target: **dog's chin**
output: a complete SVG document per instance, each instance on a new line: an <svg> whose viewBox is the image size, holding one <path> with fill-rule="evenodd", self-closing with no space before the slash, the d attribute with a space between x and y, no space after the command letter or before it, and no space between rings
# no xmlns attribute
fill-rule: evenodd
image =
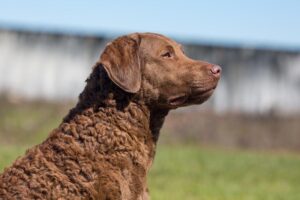
<svg viewBox="0 0 300 200"><path fill-rule="evenodd" d="M201 104L203 103L211 97L216 87L216 86L203 90L197 90L191 93L191 94L188 99L188 102L186 103L193 104Z"/></svg>
<svg viewBox="0 0 300 200"><path fill-rule="evenodd" d="M167 103L169 109L175 109L179 107L183 107L191 105L200 104L204 103L205 101L209 99L209 98L213 93L215 89L215 87L212 88L204 90L198 90L193 92L189 95L180 95L169 98L168 103L168 105Z"/></svg>
<svg viewBox="0 0 300 200"><path fill-rule="evenodd" d="M200 104L204 103L207 100L211 97L213 93L216 88L217 84L213 85L213 86L206 88L199 87L195 88L192 89L189 94L184 92L177 95L172 96L168 98L167 103L167 107L170 109L175 109L179 107L183 107L191 105Z"/></svg>

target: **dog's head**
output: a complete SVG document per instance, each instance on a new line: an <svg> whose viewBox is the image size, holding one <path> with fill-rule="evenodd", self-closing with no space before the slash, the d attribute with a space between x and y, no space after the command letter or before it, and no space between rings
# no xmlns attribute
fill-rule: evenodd
<svg viewBox="0 0 300 200"><path fill-rule="evenodd" d="M186 56L181 46L174 41L162 35L151 33L135 33L130 35L120 37L108 44L105 49L100 58L100 62L106 71L110 79L120 88L126 92L130 93L139 94L146 102L158 107L162 107L170 109L193 104L201 104L211 96L220 78L221 68L217 65L198 60L194 60Z"/></svg>

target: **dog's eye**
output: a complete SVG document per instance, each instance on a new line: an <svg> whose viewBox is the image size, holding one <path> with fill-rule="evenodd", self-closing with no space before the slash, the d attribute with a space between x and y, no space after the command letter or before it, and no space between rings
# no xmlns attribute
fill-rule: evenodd
<svg viewBox="0 0 300 200"><path fill-rule="evenodd" d="M172 56L171 52L166 52L161 55L161 56L165 58L171 58Z"/></svg>

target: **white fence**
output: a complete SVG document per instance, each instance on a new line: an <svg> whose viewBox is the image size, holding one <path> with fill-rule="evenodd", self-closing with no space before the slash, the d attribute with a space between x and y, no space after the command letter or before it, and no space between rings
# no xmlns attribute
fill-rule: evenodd
<svg viewBox="0 0 300 200"><path fill-rule="evenodd" d="M110 40L100 37L68 35L44 33L40 33L16 31L0 30L0 92L12 96L22 97L30 99L45 99L53 101L58 101L70 99L76 99L78 95L83 88L85 79L86 79L104 46ZM267 50L240 48L233 48L218 46L186 44L186 53L192 57L205 60L221 65L223 69L222 79L214 96L206 106L211 106L218 111L229 111L257 113L264 113L273 111L287 113L291 113L300 112L300 52Z"/></svg>
<svg viewBox="0 0 300 200"><path fill-rule="evenodd" d="M59 100L72 99L76 98L84 86L84 82L90 72L93 65L97 60L105 41L98 38L61 35L55 35L31 33L25 33L10 31L0 31L0 92L13 96L19 96L31 99L40 98L50 100Z"/></svg>

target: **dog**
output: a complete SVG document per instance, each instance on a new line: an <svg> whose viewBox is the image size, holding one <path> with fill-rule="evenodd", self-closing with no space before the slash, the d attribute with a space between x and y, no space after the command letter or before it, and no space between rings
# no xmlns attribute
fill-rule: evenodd
<svg viewBox="0 0 300 200"><path fill-rule="evenodd" d="M144 200L149 199L147 184L147 174L152 164L154 158L157 140L165 118L170 110L185 106L203 103L211 96L217 86L221 73L221 67L207 62L192 59L186 56L181 45L163 35L152 33L135 33L117 38L106 46L100 58L95 64L77 104L65 117L59 127L54 130L44 142L28 150L25 155L18 159L0 175L0 199L62 199L135 200Z"/></svg>

